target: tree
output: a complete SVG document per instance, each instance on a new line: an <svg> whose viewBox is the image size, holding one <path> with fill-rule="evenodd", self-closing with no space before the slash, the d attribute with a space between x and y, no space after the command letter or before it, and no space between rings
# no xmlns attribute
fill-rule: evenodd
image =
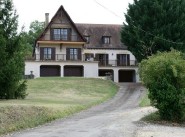
<svg viewBox="0 0 185 137"><path fill-rule="evenodd" d="M26 32L22 32L22 40L21 42L24 47L27 58L28 57L32 56L33 48L33 47L35 43L35 41L39 36L43 30L44 28L44 22L40 22L36 20L30 23L29 31L28 32L24 31Z"/></svg>
<svg viewBox="0 0 185 137"><path fill-rule="evenodd" d="M170 47L184 52L185 50L185 13L185 0L134 0L133 4L129 4L129 7L126 15L125 13L126 22L123 26L121 34L121 40L135 56L139 62L143 59L151 55L156 53L158 51L170 51Z"/></svg>
<svg viewBox="0 0 185 137"><path fill-rule="evenodd" d="M25 98L26 94L26 81L22 80L22 77L24 73L24 54L22 48L20 44L20 35L17 35L17 31L18 21L17 22L18 15L16 15L16 13L13 8L13 5L11 0L1 0L0 11L0 56L1 54L0 63L0 99L4 99Z"/></svg>
<svg viewBox="0 0 185 137"><path fill-rule="evenodd" d="M146 59L142 60L139 66L139 71L140 77L145 86L149 89L149 97L152 103L159 111L160 117L165 120L179 121L183 118L185 110L185 64L184 57L181 52L173 50L170 52L162 52L164 53L159 52L155 55L151 56L148 60Z"/></svg>

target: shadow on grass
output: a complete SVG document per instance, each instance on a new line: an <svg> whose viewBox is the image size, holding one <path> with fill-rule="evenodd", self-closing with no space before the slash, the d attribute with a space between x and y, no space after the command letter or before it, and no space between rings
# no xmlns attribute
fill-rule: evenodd
<svg viewBox="0 0 185 137"><path fill-rule="evenodd" d="M161 119L158 111L154 112L150 114L143 117L140 121L142 122L146 122L151 124L155 124L167 126L178 127L185 127L185 115L183 119L183 120L179 122L173 121L166 121Z"/></svg>

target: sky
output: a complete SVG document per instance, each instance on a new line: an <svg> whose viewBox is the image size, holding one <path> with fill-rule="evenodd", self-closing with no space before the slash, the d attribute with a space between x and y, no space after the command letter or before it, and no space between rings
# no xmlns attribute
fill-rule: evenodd
<svg viewBox="0 0 185 137"><path fill-rule="evenodd" d="M45 21L45 13L49 13L49 18L51 19L57 11L60 6L63 5L64 9L66 10L73 21L75 23L84 23L105 24L123 24L124 20L124 13L126 13L128 8L128 3L133 3L133 0L13 0L13 3L18 15L19 15L19 29L23 26L25 26L25 30L28 30L29 26L31 22L36 20L41 21Z"/></svg>

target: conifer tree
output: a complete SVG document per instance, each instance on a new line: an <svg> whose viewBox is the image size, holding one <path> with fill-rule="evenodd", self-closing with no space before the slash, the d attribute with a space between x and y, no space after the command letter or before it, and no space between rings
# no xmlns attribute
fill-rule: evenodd
<svg viewBox="0 0 185 137"><path fill-rule="evenodd" d="M171 48L184 52L185 50L185 0L134 0L133 4L130 4L126 14L125 13L126 22L122 29L121 36L121 40L135 56L139 62L140 61L155 53L158 51L170 51Z"/></svg>
<svg viewBox="0 0 185 137"><path fill-rule="evenodd" d="M3 99L25 98L26 94L26 81L22 80L22 77L24 73L24 54L22 48L20 44L20 35L17 34L17 29L18 23L17 18L18 20L18 16L14 10L12 0L0 0L0 56L0 98Z"/></svg>

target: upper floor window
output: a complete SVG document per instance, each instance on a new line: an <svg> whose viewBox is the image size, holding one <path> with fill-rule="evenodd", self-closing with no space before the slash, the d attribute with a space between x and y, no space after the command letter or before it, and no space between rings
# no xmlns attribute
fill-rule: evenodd
<svg viewBox="0 0 185 137"><path fill-rule="evenodd" d="M110 36L103 36L102 38L103 44L110 44Z"/></svg>
<svg viewBox="0 0 185 137"><path fill-rule="evenodd" d="M55 60L55 48L51 47L40 47L40 60Z"/></svg>
<svg viewBox="0 0 185 137"><path fill-rule="evenodd" d="M52 48L44 48L44 59L51 59L51 53L52 55L51 49Z"/></svg>
<svg viewBox="0 0 185 137"><path fill-rule="evenodd" d="M87 43L90 43L90 36L84 36L84 38L85 38Z"/></svg>
<svg viewBox="0 0 185 137"><path fill-rule="evenodd" d="M69 60L81 60L81 49L79 48L66 48L66 59Z"/></svg>
<svg viewBox="0 0 185 137"><path fill-rule="evenodd" d="M68 28L61 28L57 29L53 29L53 39L56 40L66 40L64 41L69 40L70 40L70 29Z"/></svg>

